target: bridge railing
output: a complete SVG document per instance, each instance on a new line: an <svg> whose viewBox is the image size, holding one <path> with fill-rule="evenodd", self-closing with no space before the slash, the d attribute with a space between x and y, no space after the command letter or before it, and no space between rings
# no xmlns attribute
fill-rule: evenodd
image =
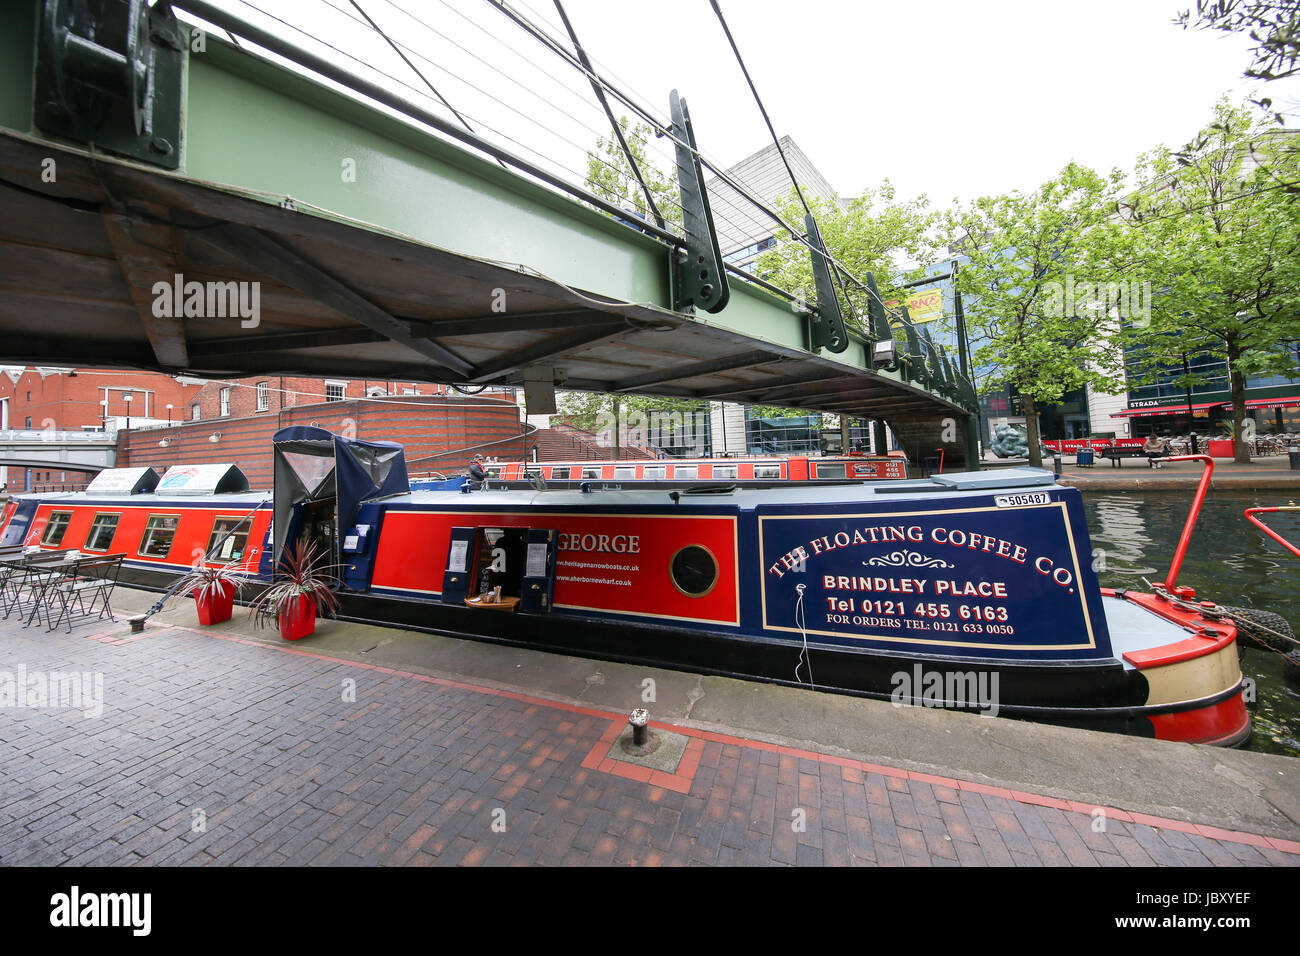
<svg viewBox="0 0 1300 956"><path fill-rule="evenodd" d="M0 429L0 442L65 444L80 443L92 444L97 443L112 443L116 441L115 433L98 430L88 431L81 430L73 431L56 430L10 429Z"/></svg>

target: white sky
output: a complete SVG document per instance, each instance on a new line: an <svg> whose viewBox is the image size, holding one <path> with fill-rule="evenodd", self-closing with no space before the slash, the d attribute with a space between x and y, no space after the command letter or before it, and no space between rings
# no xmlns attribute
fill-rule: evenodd
<svg viewBox="0 0 1300 956"><path fill-rule="evenodd" d="M1214 102L1227 91L1239 102L1251 87L1241 74L1251 60L1247 37L1180 28L1171 21L1192 0L932 0L925 4L853 0L722 0L723 10L779 134L789 134L843 196L853 196L889 177L904 197L926 193L935 205L1039 185L1072 159L1098 169L1130 168L1138 154L1158 144L1181 146L1209 119ZM483 0L359 0L365 11L415 58L415 63L459 111L510 149L582 179L586 150L609 129L584 79ZM599 71L617 78L664 119L673 87L687 97L701 150L724 166L732 164L771 142L708 0L566 0L566 10ZM410 98L423 96L425 87L344 0L217 0L243 17L265 23L256 6L418 88L401 90ZM551 0L509 0L523 12L564 37ZM1274 101L1295 103L1298 83L1269 85ZM271 22L272 28L310 46L305 36ZM666 141L658 142L661 168L671 166ZM356 71L364 66L324 50Z"/></svg>

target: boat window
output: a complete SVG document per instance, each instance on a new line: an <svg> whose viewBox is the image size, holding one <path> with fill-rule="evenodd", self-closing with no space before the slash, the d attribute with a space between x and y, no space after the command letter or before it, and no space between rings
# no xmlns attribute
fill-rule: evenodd
<svg viewBox="0 0 1300 956"><path fill-rule="evenodd" d="M484 469L488 478L497 479L501 477L503 469L499 466L491 466Z"/></svg>
<svg viewBox="0 0 1300 956"><path fill-rule="evenodd" d="M148 520L138 553L144 556L165 557L169 554L173 544L178 523L180 517L173 515L151 515Z"/></svg>
<svg viewBox="0 0 1300 956"><path fill-rule="evenodd" d="M693 465L689 466L677 465L674 468L674 479L693 479L697 478L698 472L698 467Z"/></svg>
<svg viewBox="0 0 1300 956"><path fill-rule="evenodd" d="M238 561L243 559L249 532L249 523L239 518L219 518L214 523L206 551L208 561L219 561L223 562ZM232 534L222 540L226 534L236 528Z"/></svg>
<svg viewBox="0 0 1300 956"><path fill-rule="evenodd" d="M754 477L757 479L771 479L780 478L780 466L777 464L755 464L754 469Z"/></svg>
<svg viewBox="0 0 1300 956"><path fill-rule="evenodd" d="M713 465L712 474L713 479L736 479L738 476L738 466L734 465Z"/></svg>
<svg viewBox="0 0 1300 956"><path fill-rule="evenodd" d="M602 468L598 467L584 467L580 476L584 479L600 479L602 476Z"/></svg>
<svg viewBox="0 0 1300 956"><path fill-rule="evenodd" d="M635 466L621 466L615 468L614 477L616 480L635 479Z"/></svg>
<svg viewBox="0 0 1300 956"><path fill-rule="evenodd" d="M55 546L60 544L66 531L72 512L60 511L51 513L48 523L41 540L41 544Z"/></svg>
<svg viewBox="0 0 1300 956"><path fill-rule="evenodd" d="M539 477L543 477L543 470L536 467L525 467L525 477L530 480L535 479Z"/></svg>
<svg viewBox="0 0 1300 956"><path fill-rule="evenodd" d="M713 589L718 579L718 564L711 552L701 545L688 545L675 553L670 563L670 573L673 584L680 592L689 597L703 597Z"/></svg>
<svg viewBox="0 0 1300 956"><path fill-rule="evenodd" d="M85 549L89 551L107 551L111 545L121 514L96 514L86 541Z"/></svg>
<svg viewBox="0 0 1300 956"><path fill-rule="evenodd" d="M645 466L643 470L643 477L647 480L661 480L666 478L667 471L666 466Z"/></svg>
<svg viewBox="0 0 1300 956"><path fill-rule="evenodd" d="M816 477L821 478L846 478L846 468L844 463L837 464L816 464L815 469Z"/></svg>

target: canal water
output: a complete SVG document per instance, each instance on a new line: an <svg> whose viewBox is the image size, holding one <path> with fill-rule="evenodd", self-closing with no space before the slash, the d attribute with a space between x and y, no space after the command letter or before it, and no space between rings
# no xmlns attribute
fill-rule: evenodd
<svg viewBox="0 0 1300 956"><path fill-rule="evenodd" d="M1177 582L1195 587L1198 599L1236 606L1263 608L1282 615L1300 632L1300 561L1247 522L1242 512L1249 507L1300 504L1300 492L1286 488L1277 492L1213 491L1207 496ZM1193 498L1191 489L1185 492L1089 493L1083 496L1094 549L1094 561L1102 586L1147 590L1146 581L1164 581ZM1249 750L1300 757L1300 695L1283 682L1280 657L1267 650L1244 648L1241 653L1242 672L1256 681L1257 701L1251 710L1255 732ZM1284 537L1300 546L1300 512L1263 515L1263 521Z"/></svg>

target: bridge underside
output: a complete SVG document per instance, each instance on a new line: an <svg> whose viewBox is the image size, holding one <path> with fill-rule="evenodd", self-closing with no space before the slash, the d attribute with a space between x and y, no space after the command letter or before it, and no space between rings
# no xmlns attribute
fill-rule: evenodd
<svg viewBox="0 0 1300 956"><path fill-rule="evenodd" d="M218 377L278 373L522 385L529 376L548 377L560 387L783 405L879 418L935 417L961 410L928 393L837 362L652 306L612 301L510 268L247 198L36 141L0 133L0 193L7 213L0 221L0 325L5 361L35 364L118 366ZM186 301L184 286L159 306L155 283L174 288L177 274L187 283L259 282L257 318L156 315ZM57 160L57 183L41 181L42 159Z"/></svg>

